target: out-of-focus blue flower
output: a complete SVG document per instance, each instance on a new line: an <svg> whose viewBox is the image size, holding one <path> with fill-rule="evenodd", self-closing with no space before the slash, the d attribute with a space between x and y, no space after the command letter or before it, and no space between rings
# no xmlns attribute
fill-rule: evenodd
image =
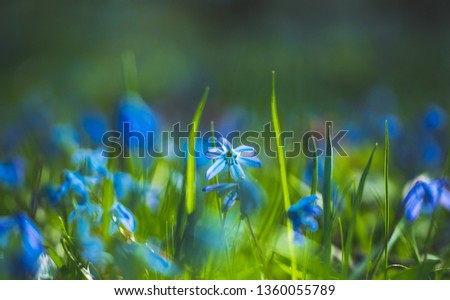
<svg viewBox="0 0 450 300"><path fill-rule="evenodd" d="M94 226L98 226L101 222L103 211L102 207L89 201L81 204L77 204L73 211L69 215L67 220L71 223L75 223L77 227L79 232L86 232L87 228L83 228L86 230L80 230L86 225L86 221L89 221L89 224L93 224Z"/></svg>
<svg viewBox="0 0 450 300"><path fill-rule="evenodd" d="M87 113L81 116L81 125L82 127L89 137L90 141L95 145L100 146L102 143L102 137L104 133L108 130L108 123L105 117L100 113Z"/></svg>
<svg viewBox="0 0 450 300"><path fill-rule="evenodd" d="M120 103L117 110L117 130L121 132L123 137L124 146L134 150L141 148L147 151L149 148L154 146L154 140L148 140L148 132L152 132L155 136L157 129L157 121L153 112L151 109L137 93L127 93L124 98ZM143 137L144 146L140 142L133 133L130 136L130 132L139 132Z"/></svg>
<svg viewBox="0 0 450 300"><path fill-rule="evenodd" d="M250 180L243 180L238 183L230 183L216 184L208 186L202 189L205 192L209 192L213 191L217 192L218 196L223 198L222 205L222 212L225 213L239 200L240 204L241 217L243 218L258 208L264 197L260 186L254 182Z"/></svg>
<svg viewBox="0 0 450 300"><path fill-rule="evenodd" d="M450 198L449 185L447 181L443 179L437 179L427 182L418 179L407 194L402 203L405 213L406 218L411 222L416 220L422 212L424 214L429 214L435 210L439 204L448 210L450 210Z"/></svg>
<svg viewBox="0 0 450 300"><path fill-rule="evenodd" d="M175 263L161 253L158 247L157 247L150 242L148 242L144 245L136 243L136 253L137 257L145 263L146 268L153 270L160 274L167 276L174 276L179 270Z"/></svg>
<svg viewBox="0 0 450 300"><path fill-rule="evenodd" d="M133 233L135 232L137 227L136 220L134 216L131 211L126 208L125 206L118 202L115 202L112 207L110 211L112 222L110 222L110 233L112 234L116 232L121 228L125 228L128 232Z"/></svg>
<svg viewBox="0 0 450 300"><path fill-rule="evenodd" d="M235 183L225 183L223 184L216 184L208 186L203 188L202 191L207 192L215 191L218 193L219 197L223 197L222 208L222 212L225 213L233 206L238 198L238 194L237 189L238 185Z"/></svg>
<svg viewBox="0 0 450 300"><path fill-rule="evenodd" d="M440 145L439 144L435 139L430 136L426 137L425 137L423 141L421 141L421 144L419 148L421 153L421 160L422 162L427 168L438 167L441 165L444 159L444 155Z"/></svg>
<svg viewBox="0 0 450 300"><path fill-rule="evenodd" d="M446 111L440 107L436 105L430 105L426 110L424 115L423 118L423 124L425 129L428 130L432 131L443 128L445 126L448 116Z"/></svg>
<svg viewBox="0 0 450 300"><path fill-rule="evenodd" d="M101 239L91 233L91 222L89 219L91 216L86 215L86 207L79 209L77 214L70 217L74 218L70 221L75 221L75 230L77 238L77 242L80 247L80 254L83 260L96 264L102 263L105 255L103 243ZM91 207L91 211L93 209L97 210L99 209ZM97 214L101 212L99 210ZM100 220L97 220L99 224Z"/></svg>
<svg viewBox="0 0 450 300"><path fill-rule="evenodd" d="M288 210L287 214L293 225L294 230L297 234L295 235L295 239L298 244L303 245L305 241L302 233L301 228L304 227L314 232L318 230L318 223L315 218L319 217L322 213L322 209L316 204L318 197L317 195L311 195L301 199L295 204L291 206Z"/></svg>
<svg viewBox="0 0 450 300"><path fill-rule="evenodd" d="M88 186L84 177L80 174L76 172L65 170L64 175L64 181L57 190L51 188L48 190L50 199L52 203L56 203L60 201L64 196L68 195L71 191L77 196L81 203L85 203L89 201L88 190Z"/></svg>
<svg viewBox="0 0 450 300"><path fill-rule="evenodd" d="M249 146L242 145L234 149L229 141L224 138L219 138L218 141L221 147L210 148L204 155L209 159L215 160L214 164L206 171L206 179L209 180L215 176L227 166L232 177L236 182L246 178L241 165L256 168L261 167L261 161L257 158L255 149Z"/></svg>
<svg viewBox="0 0 450 300"><path fill-rule="evenodd" d="M51 131L51 140L58 148L63 150L68 153L71 153L80 146L80 139L75 129L71 125L65 124L58 124L53 127Z"/></svg>
<svg viewBox="0 0 450 300"><path fill-rule="evenodd" d="M72 161L78 169L86 168L86 170L89 174L96 175L107 176L108 174L107 166L108 158L102 155L103 150L101 149L94 150L90 149L77 149L72 155Z"/></svg>
<svg viewBox="0 0 450 300"><path fill-rule="evenodd" d="M115 172L113 176L113 182L115 194L117 199L120 201L126 198L133 190L135 186L134 180L130 174L122 172Z"/></svg>
<svg viewBox="0 0 450 300"><path fill-rule="evenodd" d="M245 180L240 182L239 183L239 195L240 205L241 217L244 218L255 210L260 206L264 199L265 195L261 186L256 182L252 180Z"/></svg>
<svg viewBox="0 0 450 300"><path fill-rule="evenodd" d="M146 205L152 210L156 210L159 205L159 193L149 185L145 185L143 190L144 200Z"/></svg>
<svg viewBox="0 0 450 300"><path fill-rule="evenodd" d="M0 163L0 183L4 185L8 188L12 188L19 187L23 184L25 175L25 165L22 159L17 158L10 161Z"/></svg>
<svg viewBox="0 0 450 300"><path fill-rule="evenodd" d="M179 271L179 269L175 263L170 259L164 256L158 245L155 242L148 240L145 244L132 241L125 243L121 243L113 249L117 252L115 252L115 265L120 268L125 279L135 278L136 274L140 274L146 271L155 272L160 275L171 277L176 276Z"/></svg>
<svg viewBox="0 0 450 300"><path fill-rule="evenodd" d="M10 272L14 278L20 278L24 279L34 277L39 268L39 257L45 253L45 251L42 240L42 236L40 232L33 222L25 215L22 213L17 214L17 215L9 217L0 217L0 248L2 251L6 249L6 257L0 257L0 266L2 266L0 273L4 271Z"/></svg>

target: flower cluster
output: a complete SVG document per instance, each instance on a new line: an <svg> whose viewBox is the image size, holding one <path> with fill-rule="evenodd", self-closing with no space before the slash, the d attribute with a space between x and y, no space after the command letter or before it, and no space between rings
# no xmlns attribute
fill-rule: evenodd
<svg viewBox="0 0 450 300"><path fill-rule="evenodd" d="M429 214L435 210L439 205L450 211L450 198L449 183L444 179L435 179L430 181L426 180L417 180L407 194L402 203L406 218L411 222L416 220L422 212L424 214Z"/></svg>
<svg viewBox="0 0 450 300"><path fill-rule="evenodd" d="M311 195L301 199L295 204L290 207L287 213L289 218L292 223L294 230L297 234L295 236L295 240L298 244L302 245L305 243L305 239L302 233L301 229L306 228L314 232L318 230L318 223L315 218L320 216L322 214L322 210L320 206L318 206L316 202L320 198L316 195Z"/></svg>
<svg viewBox="0 0 450 300"><path fill-rule="evenodd" d="M209 149L204 155L215 162L212 165L206 172L206 179L209 180L218 175L221 171L226 170L231 178L235 182L224 183L211 185L203 188L204 192L216 191L222 199L222 212L227 213L230 208L235 204L237 200L241 200L241 215L244 217L257 207L261 197L258 185L250 180L247 180L242 166L256 168L260 168L262 165L261 161L256 157L256 152L254 148L243 144L235 149L229 141L222 137L217 140L220 147L214 147ZM254 192L247 193L250 189Z"/></svg>

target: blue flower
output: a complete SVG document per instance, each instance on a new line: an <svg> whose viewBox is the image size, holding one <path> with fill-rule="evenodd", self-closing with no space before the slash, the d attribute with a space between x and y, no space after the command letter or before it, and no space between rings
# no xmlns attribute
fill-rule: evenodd
<svg viewBox="0 0 450 300"><path fill-rule="evenodd" d="M427 109L423 117L423 124L425 128L426 129L432 131L440 129L444 127L446 123L447 119L447 112L443 109L440 107L436 105L430 105Z"/></svg>
<svg viewBox="0 0 450 300"><path fill-rule="evenodd" d="M48 192L50 200L54 205L61 200L64 196L68 195L71 191L77 196L81 203L85 203L89 201L88 191L89 189L89 184L93 184L96 183L96 179L92 177L84 177L80 174L76 172L65 170L64 175L64 180L58 189L49 188Z"/></svg>
<svg viewBox="0 0 450 300"><path fill-rule="evenodd" d="M126 198L133 190L135 186L134 180L130 174L122 172L115 172L113 176L113 182L115 194L117 199L121 201L122 200Z"/></svg>
<svg viewBox="0 0 450 300"><path fill-rule="evenodd" d="M83 169L85 168L88 173L92 175L96 175L107 176L108 174L107 166L108 158L102 155L103 150L101 149L94 150L90 149L77 149L72 155L72 161L79 170Z"/></svg>
<svg viewBox="0 0 450 300"><path fill-rule="evenodd" d="M117 128L123 135L124 146L135 150L140 148L148 151L148 147L153 147L153 140L148 139L148 133L155 133L157 130L157 122L154 114L150 107L149 107L137 93L127 93L122 101L119 105L117 111ZM141 141L133 135L133 138L130 137L130 132L138 132L143 136L143 140ZM145 144L139 144L143 142Z"/></svg>
<svg viewBox="0 0 450 300"><path fill-rule="evenodd" d="M152 243L148 242L144 245L139 245L136 252L137 256L141 258L145 264L146 267L157 272L158 273L167 276L174 276L179 270L175 263L161 253L158 247L154 246Z"/></svg>
<svg viewBox="0 0 450 300"><path fill-rule="evenodd" d="M294 231L298 233L295 237L296 241L301 245L303 245L305 241L302 233L301 228L304 227L314 232L318 230L318 223L315 218L320 216L322 213L322 209L315 202L320 198L316 195L311 195L301 199L295 204L291 206L288 210L287 214L293 225Z"/></svg>
<svg viewBox="0 0 450 300"><path fill-rule="evenodd" d="M234 149L229 141L224 138L219 138L218 143L222 146L220 147L210 148L205 154L206 157L215 161L211 167L206 171L206 179L209 180L215 176L227 166L232 177L236 182L246 178L241 165L256 168L262 167L261 161L257 158L255 149L249 146L242 145Z"/></svg>
<svg viewBox="0 0 450 300"><path fill-rule="evenodd" d="M81 118L81 125L89 137L90 141L95 145L102 145L102 137L104 133L108 130L108 124L106 118L100 113L85 113Z"/></svg>
<svg viewBox="0 0 450 300"><path fill-rule="evenodd" d="M81 226L79 222L91 221L93 225L98 226L101 222L103 211L102 207L89 201L81 204L77 204L73 211L69 214L68 219L69 223L76 222L77 226Z"/></svg>
<svg viewBox="0 0 450 300"><path fill-rule="evenodd" d="M207 192L216 191L219 197L223 198L222 203L222 212L227 213L231 207L235 204L237 200L240 200L240 205L241 217L244 218L258 207L264 196L261 189L259 185L252 181L248 180L243 180L238 183L230 183L216 184L208 186L202 189L202 191Z"/></svg>
<svg viewBox="0 0 450 300"><path fill-rule="evenodd" d="M20 187L24 183L25 172L24 163L22 159L17 158L10 161L0 163L0 183L4 185L8 188Z"/></svg>
<svg viewBox="0 0 450 300"><path fill-rule="evenodd" d="M75 221L75 230L77 238L77 242L80 248L80 254L83 260L89 262L96 264L102 263L105 256L104 247L102 240L96 236L91 233L91 227L90 216L87 216L85 212L82 212L83 209L79 209L77 214L72 221ZM101 213L100 216L101 219Z"/></svg>
<svg viewBox="0 0 450 300"><path fill-rule="evenodd" d="M0 258L0 274L5 270L9 270L14 278L23 278L21 279L33 277L38 271L40 266L39 259L45 252L42 240L42 235L36 226L27 216L22 213L17 214L17 215L9 217L0 217L0 250L7 250L5 256Z"/></svg>
<svg viewBox="0 0 450 300"><path fill-rule="evenodd" d="M449 185L447 181L443 179L436 179L429 182L425 182L421 180L417 180L403 200L402 205L404 208L406 218L411 222L416 220L422 212L424 214L429 214L435 210L439 204L448 210L450 210L450 198Z"/></svg>
<svg viewBox="0 0 450 300"><path fill-rule="evenodd" d="M222 212L225 213L233 206L238 198L237 184L235 183L225 183L223 184L216 184L208 186L202 189L202 191L207 192L215 191L218 193L219 197L223 197L222 206Z"/></svg>
<svg viewBox="0 0 450 300"><path fill-rule="evenodd" d="M76 149L80 146L80 139L75 129L71 125L63 124L58 124L53 127L51 133L51 139L54 144L60 149L62 149L68 153L70 153Z"/></svg>
<svg viewBox="0 0 450 300"><path fill-rule="evenodd" d="M130 233L135 233L137 225L135 218L131 211L119 202L115 202L112 207L110 211L112 221L110 224L110 233L112 234L116 232L121 228L125 229Z"/></svg>

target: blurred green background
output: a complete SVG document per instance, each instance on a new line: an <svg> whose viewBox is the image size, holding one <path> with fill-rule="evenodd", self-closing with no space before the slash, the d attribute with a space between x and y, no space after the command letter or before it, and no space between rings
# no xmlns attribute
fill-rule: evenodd
<svg viewBox="0 0 450 300"><path fill-rule="evenodd" d="M270 70L277 70L277 89L281 113L297 108L296 114L314 111L328 111L345 112L363 103L374 89L382 87L390 91L396 102L396 113L400 112L405 119L421 111L429 101L448 107L450 70L450 21L447 1L276 1L258 0L136 1L65 1L47 0L43 1L2 1L0 12L0 57L2 68L0 74L0 103L3 111L30 97L41 97L43 102L63 106L70 116L71 110L86 106L109 109L124 89L120 55L125 51L135 51L141 94L155 106L167 112L176 120L187 120L191 118L194 103L198 100L205 85L211 86L212 111L235 103L268 115L268 105L259 105L267 102L270 91Z"/></svg>

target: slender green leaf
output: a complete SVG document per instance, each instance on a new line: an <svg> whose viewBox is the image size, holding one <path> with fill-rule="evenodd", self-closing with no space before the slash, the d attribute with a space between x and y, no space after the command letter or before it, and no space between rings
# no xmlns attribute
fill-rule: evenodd
<svg viewBox="0 0 450 300"><path fill-rule="evenodd" d="M272 86L271 105L272 121L274 128L276 137L277 151L278 160L279 162L280 178L282 186L282 190L285 209L286 213L290 206L290 201L285 160L283 147L281 137L281 129L277 109L277 103L275 91L275 73L273 70L272 75ZM291 262L291 277L293 280L297 279L297 260L295 254L293 240L292 224L287 220L288 240L288 244Z"/></svg>
<svg viewBox="0 0 450 300"><path fill-rule="evenodd" d="M384 165L384 178L385 200L385 254L385 278L387 278L388 256L388 241L390 216L389 201L388 177L389 175L388 169L389 163L389 141L388 122L386 119L385 126L385 142Z"/></svg>
<svg viewBox="0 0 450 300"><path fill-rule="evenodd" d="M351 249L356 221L357 212L359 211L362 200L364 188L367 177L369 173L372 162L377 147L377 143L373 148L372 152L360 179L356 195L354 196L354 200L352 204L352 213L350 222L348 226L345 247L345 252L343 264L344 264L344 272L345 276L348 273L350 257Z"/></svg>
<svg viewBox="0 0 450 300"><path fill-rule="evenodd" d="M329 262L331 257L331 244L332 222L332 161L333 160L332 155L331 132L331 124L327 122L326 127L326 144L325 153L324 170L323 193L323 201L324 223L324 229L323 242L324 248L323 257L325 262Z"/></svg>
<svg viewBox="0 0 450 300"><path fill-rule="evenodd" d="M208 96L209 91L209 87L207 87L198 106L193 119L189 134L188 147L187 161L186 176L186 210L189 215L195 210L196 189L195 185L196 175L195 156L194 155L195 137L195 133L197 132L201 116Z"/></svg>

